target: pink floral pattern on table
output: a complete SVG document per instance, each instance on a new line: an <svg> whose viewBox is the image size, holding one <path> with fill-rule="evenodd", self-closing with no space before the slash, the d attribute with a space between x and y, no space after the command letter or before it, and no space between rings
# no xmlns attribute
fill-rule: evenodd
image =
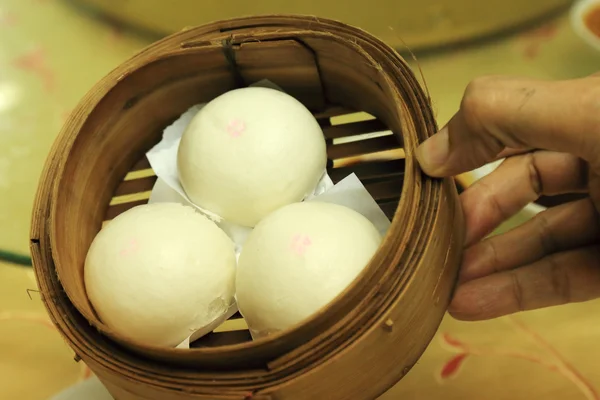
<svg viewBox="0 0 600 400"><path fill-rule="evenodd" d="M14 14L10 12L4 12L0 10L0 28L3 27L11 27L15 26L18 22L18 17Z"/></svg>
<svg viewBox="0 0 600 400"><path fill-rule="evenodd" d="M506 357L528 361L541 367L545 368L562 376L576 386L587 400L600 400L600 394L591 382L578 371L576 367L572 364L546 340L528 325L513 317L506 318L518 332L522 333L548 355L549 360L527 352L510 351L490 346L477 346L458 339L446 331L438 334L443 346L455 354L448 359L441 367L438 374L438 380L443 383L449 379L455 378L464 367L465 361L472 357Z"/></svg>
<svg viewBox="0 0 600 400"><path fill-rule="evenodd" d="M47 60L47 55L45 49L40 46L38 46L15 59L13 63L15 67L38 76L38 77L42 82L47 92L53 92L55 88L55 73L49 66Z"/></svg>

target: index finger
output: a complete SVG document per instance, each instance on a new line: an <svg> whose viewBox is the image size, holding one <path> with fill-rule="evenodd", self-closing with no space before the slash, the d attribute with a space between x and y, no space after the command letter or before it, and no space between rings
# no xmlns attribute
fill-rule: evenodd
<svg viewBox="0 0 600 400"><path fill-rule="evenodd" d="M459 110L444 128L423 143L417 151L417 157L424 172L432 176L452 176L478 168L496 159L505 148L520 149L536 148L571 153L593 164L597 164L600 146L600 76L591 76L586 78L566 81L546 81L516 78L496 77L479 78L468 85Z"/></svg>

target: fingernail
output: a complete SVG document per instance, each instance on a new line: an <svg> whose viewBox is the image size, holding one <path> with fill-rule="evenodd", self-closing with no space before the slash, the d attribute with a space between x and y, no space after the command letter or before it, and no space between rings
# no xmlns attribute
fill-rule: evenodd
<svg viewBox="0 0 600 400"><path fill-rule="evenodd" d="M448 128L444 127L440 131L424 142L417 148L416 157L424 172L430 175L435 175L439 174L443 171L449 156L449 137Z"/></svg>

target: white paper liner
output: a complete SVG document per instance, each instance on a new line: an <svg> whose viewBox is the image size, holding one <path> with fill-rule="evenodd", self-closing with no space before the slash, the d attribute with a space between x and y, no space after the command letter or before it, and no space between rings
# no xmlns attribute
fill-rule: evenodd
<svg viewBox="0 0 600 400"><path fill-rule="evenodd" d="M196 331L182 342L175 348L182 349L189 349L191 343L200 338L208 334L217 328L235 314L238 310L237 306L234 302L225 313L216 319L208 325Z"/></svg>
<svg viewBox="0 0 600 400"><path fill-rule="evenodd" d="M92 377L78 383L51 397L50 400L115 400L113 398L105 387L96 376L92 376Z"/></svg>
<svg viewBox="0 0 600 400"><path fill-rule="evenodd" d="M186 194L179 180L179 175L177 165L177 150L183 133L193 118L204 105L200 104L192 107L171 125L164 130L163 139L146 154L152 168L158 177L150 196L149 203L164 202L175 202L193 207L216 223L231 238L235 245L236 260L238 258L246 239L252 228L246 227L226 221L219 216L194 204ZM361 214L371 221L382 235L386 233L390 225L390 221L355 174L349 175L335 185L325 170L323 176L313 191L303 201L319 201L333 203L345 206ZM190 343L211 332L238 311L237 307L234 303L226 312L212 323L196 331L176 347L183 349L189 348ZM268 81L261 81L252 86L259 86L280 89Z"/></svg>

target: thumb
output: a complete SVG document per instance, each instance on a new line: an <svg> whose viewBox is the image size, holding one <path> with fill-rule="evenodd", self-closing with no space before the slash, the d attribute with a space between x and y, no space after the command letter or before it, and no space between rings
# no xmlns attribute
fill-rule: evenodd
<svg viewBox="0 0 600 400"><path fill-rule="evenodd" d="M593 76L583 79L553 82L501 77L479 78L468 85L458 112L439 132L420 145L416 155L423 170L431 176L451 176L475 169L496 159L506 148L519 149L536 148L571 153L594 164L598 162L600 145L600 76Z"/></svg>

